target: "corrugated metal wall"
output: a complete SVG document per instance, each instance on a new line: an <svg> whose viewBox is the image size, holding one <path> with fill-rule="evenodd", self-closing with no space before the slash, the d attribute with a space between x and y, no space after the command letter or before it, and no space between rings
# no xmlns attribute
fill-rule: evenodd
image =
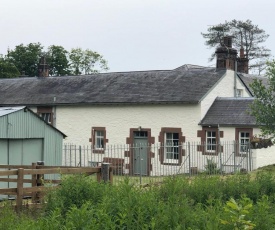
<svg viewBox="0 0 275 230"><path fill-rule="evenodd" d="M43 147L42 160L45 161L45 165L62 165L62 151L63 135L59 132L47 124L34 114L28 110L23 109L0 117L0 139L24 139L43 138Z"/></svg>

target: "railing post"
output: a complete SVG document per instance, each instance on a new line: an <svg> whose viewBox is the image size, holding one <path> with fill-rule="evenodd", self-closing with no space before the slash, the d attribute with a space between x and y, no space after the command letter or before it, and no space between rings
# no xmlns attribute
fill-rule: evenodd
<svg viewBox="0 0 275 230"><path fill-rule="evenodd" d="M238 172L237 171L236 164L236 160L237 146L237 142L235 141L233 142L234 146L234 173Z"/></svg>
<svg viewBox="0 0 275 230"><path fill-rule="evenodd" d="M79 161L80 167L82 167L82 163L81 154L81 145L79 145Z"/></svg>
<svg viewBox="0 0 275 230"><path fill-rule="evenodd" d="M188 155L189 169L189 176L190 178L192 174L191 169L191 158L190 151L191 153L190 148L190 142L188 142Z"/></svg>
<svg viewBox="0 0 275 230"><path fill-rule="evenodd" d="M110 174L109 176L110 172L109 174L110 170L110 164L108 163L103 162L101 168L101 172L102 178L105 183L108 182L109 182Z"/></svg>
<svg viewBox="0 0 275 230"><path fill-rule="evenodd" d="M17 179L17 192L16 207L17 211L20 211L22 207L23 193L23 184L24 174L24 170L23 168L19 168L18 170Z"/></svg>

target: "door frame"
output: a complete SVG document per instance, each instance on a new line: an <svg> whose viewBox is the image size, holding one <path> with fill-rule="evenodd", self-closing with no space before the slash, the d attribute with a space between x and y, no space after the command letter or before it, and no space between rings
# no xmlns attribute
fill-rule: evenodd
<svg viewBox="0 0 275 230"><path fill-rule="evenodd" d="M140 128L130 128L130 132L129 137L126 138L126 144L130 145L129 146L129 150L127 151L125 151L125 157L129 157L129 164L126 164L126 168L129 169L129 175L134 175L134 152L132 146L134 146L134 132L145 131L147 132L148 147L149 147L147 151L147 176L150 176L150 173L152 170L151 158L154 158L155 154L152 152L150 150L151 145L155 143L155 138L151 136L151 129L149 128L144 128L138 127Z"/></svg>

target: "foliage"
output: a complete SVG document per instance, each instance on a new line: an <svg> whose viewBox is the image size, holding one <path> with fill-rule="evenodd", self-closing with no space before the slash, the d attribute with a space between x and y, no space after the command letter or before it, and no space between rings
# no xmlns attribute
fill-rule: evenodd
<svg viewBox="0 0 275 230"><path fill-rule="evenodd" d="M265 63L268 57L270 57L270 50L260 44L264 43L269 36L264 30L258 27L258 25L254 25L251 20L242 21L238 20L234 20L230 21L226 21L222 23L208 27L207 33L201 33L203 37L206 41L205 43L208 47L213 48L213 47L217 48L218 46L223 45L223 36L234 36L233 42L233 46L238 50L243 46L245 53L245 57L250 61L255 60L255 62L249 66L252 68L257 68L260 73L265 67ZM215 53L212 53L210 60L212 61L215 57Z"/></svg>
<svg viewBox="0 0 275 230"><path fill-rule="evenodd" d="M67 51L61 46L51 45L53 46L49 46L46 55L47 62L49 66L49 74L52 76L62 76L70 74L69 68L68 51Z"/></svg>
<svg viewBox="0 0 275 230"><path fill-rule="evenodd" d="M83 50L80 48L75 48L73 49L72 49L69 55L71 64L72 72L72 73L76 75L83 74L87 74L96 73L103 70L104 71L108 70L107 63L107 62L101 55L96 52L89 50L90 49Z"/></svg>
<svg viewBox="0 0 275 230"><path fill-rule="evenodd" d="M116 186L95 182L85 175L65 177L59 189L53 190L48 194L45 212L40 216L33 218L22 215L17 215L10 209L1 212L0 229L38 229L42 230L59 229L158 229L200 229L217 230L248 229L258 229L265 230L274 229L275 225L275 177L268 173L261 173L252 178L248 175L233 175L228 177L214 176L201 176L189 178L185 177L170 177L159 186L140 187L130 183L128 179Z"/></svg>
<svg viewBox="0 0 275 230"><path fill-rule="evenodd" d="M213 174L218 174L222 171L217 167L217 163L215 163L213 159L207 159L207 164L205 166L205 173L208 174L212 175Z"/></svg>
<svg viewBox="0 0 275 230"><path fill-rule="evenodd" d="M256 119L257 124L260 125L263 135L267 135L266 136L270 135L275 136L275 96L274 98L275 92L275 60L272 60L274 61L268 63L268 68L266 73L268 77L268 83L266 86L262 81L262 80L257 79L253 81L254 82L250 85L252 89L255 98L250 108L251 109L251 113Z"/></svg>
<svg viewBox="0 0 275 230"><path fill-rule="evenodd" d="M28 43L30 44L26 45L21 44L17 46L16 46L14 50L10 50L7 55L7 60L8 58L9 62L15 65L20 73L23 74L23 73L29 76L36 76L38 71L39 58L42 56L42 52L43 46L39 43Z"/></svg>
<svg viewBox="0 0 275 230"><path fill-rule="evenodd" d="M19 76L20 74L18 70L14 64L9 62L8 60L0 56L0 78L15 78Z"/></svg>
<svg viewBox="0 0 275 230"><path fill-rule="evenodd" d="M232 229L236 230L247 229L254 229L255 225L250 220L246 220L246 216L252 208L253 205L250 199L244 197L240 202L239 204L232 198L228 201L227 201L225 206L224 209L226 213L228 213L229 214L224 216L227 217L227 220L221 220L221 223L225 225L229 225Z"/></svg>
<svg viewBox="0 0 275 230"><path fill-rule="evenodd" d="M18 77L20 74L33 77L38 75L38 71L39 61L42 56L46 57L46 61L49 66L49 76L63 76L71 74L77 75L82 74L90 74L108 70L107 61L100 54L89 49L84 50L80 48L72 49L70 53L63 46L53 45L49 46L46 51L43 50L43 46L39 43L30 43L27 45L21 44L16 46L13 50L9 50L5 57L0 56L0 78L5 78Z"/></svg>

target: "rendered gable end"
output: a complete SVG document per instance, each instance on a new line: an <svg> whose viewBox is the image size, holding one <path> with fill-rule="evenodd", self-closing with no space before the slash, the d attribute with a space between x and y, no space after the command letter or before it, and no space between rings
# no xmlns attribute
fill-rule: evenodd
<svg viewBox="0 0 275 230"><path fill-rule="evenodd" d="M218 97L234 97L234 71L230 70L227 70L223 77L214 85L202 99L200 102L201 110L201 115L200 119L204 119L203 118L206 114L208 110L213 103L217 96ZM243 97L251 97L251 95L243 84L237 76L236 81L236 88L238 89L242 89L243 91Z"/></svg>

